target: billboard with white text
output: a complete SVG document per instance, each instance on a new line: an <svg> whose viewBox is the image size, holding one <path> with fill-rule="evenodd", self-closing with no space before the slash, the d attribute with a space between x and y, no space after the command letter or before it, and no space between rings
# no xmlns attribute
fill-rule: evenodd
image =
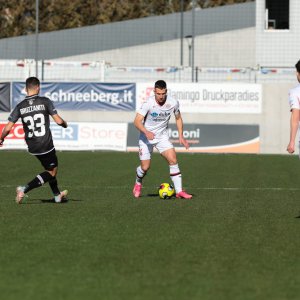
<svg viewBox="0 0 300 300"><path fill-rule="evenodd" d="M68 128L63 128L54 123L50 125L55 147L58 150L66 150L70 151L85 150L93 151L94 150L103 150L126 151L127 135L127 123L100 123L78 122L68 122ZM5 139L4 146L0 148L0 150L11 149L28 149L24 139L24 132L22 123L16 123L10 133ZM0 131L1 133L6 123L4 122L0 122Z"/></svg>
<svg viewBox="0 0 300 300"><path fill-rule="evenodd" d="M191 153L196 152L219 153L260 153L260 148L259 125L228 124L185 124L183 134L184 138L188 141L190 147L187 151L179 142L178 130L175 124L170 124L168 130L170 140L173 144L177 152L187 152ZM139 132L131 122L128 127L127 151L138 151L138 144Z"/></svg>
<svg viewBox="0 0 300 300"><path fill-rule="evenodd" d="M55 107L59 110L92 110L115 111L131 111L135 110L136 88L135 83L91 83L69 82L43 82L41 85L41 90L40 95L50 98L54 103ZM26 97L25 88L25 84L21 82L12 82L12 109L21 101Z"/></svg>
<svg viewBox="0 0 300 300"><path fill-rule="evenodd" d="M168 94L179 101L181 112L188 113L225 113L248 114L260 114L262 111L262 87L260 84L248 83L178 83L170 82L168 85ZM136 100L137 109L149 96L153 94L153 83L137 83L136 90L137 99Z"/></svg>

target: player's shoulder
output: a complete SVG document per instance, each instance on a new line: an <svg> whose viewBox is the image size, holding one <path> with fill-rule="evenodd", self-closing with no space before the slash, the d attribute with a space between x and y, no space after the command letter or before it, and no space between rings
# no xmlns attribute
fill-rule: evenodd
<svg viewBox="0 0 300 300"><path fill-rule="evenodd" d="M28 105L27 100L25 97L24 99L19 102L16 106L16 110L17 109L23 108L23 107Z"/></svg>
<svg viewBox="0 0 300 300"><path fill-rule="evenodd" d="M155 100L155 97L153 96L149 96L143 104L143 105L151 107L149 106L152 106L155 102L156 104Z"/></svg>
<svg viewBox="0 0 300 300"><path fill-rule="evenodd" d="M300 85L299 85L295 87L291 89L290 88L288 100L289 102L291 112L294 109L299 110L300 108Z"/></svg>
<svg viewBox="0 0 300 300"><path fill-rule="evenodd" d="M52 100L46 97L42 96L38 96L35 101L35 103L39 105L43 105L47 107L53 107L53 103Z"/></svg>
<svg viewBox="0 0 300 300"><path fill-rule="evenodd" d="M48 103L52 102L48 97L42 96L38 96L37 99L38 101L45 102L50 102Z"/></svg>
<svg viewBox="0 0 300 300"><path fill-rule="evenodd" d="M152 95L148 97L146 101L148 103L156 102L155 101L155 97L156 96Z"/></svg>
<svg viewBox="0 0 300 300"><path fill-rule="evenodd" d="M300 84L298 84L298 85L289 90L289 95L295 95L300 96Z"/></svg>
<svg viewBox="0 0 300 300"><path fill-rule="evenodd" d="M26 104L26 98L25 98L19 102L16 106L22 106L22 105Z"/></svg>
<svg viewBox="0 0 300 300"><path fill-rule="evenodd" d="M177 99L173 97L168 95L167 97L167 101L170 105L175 106L179 104L177 103L179 103Z"/></svg>

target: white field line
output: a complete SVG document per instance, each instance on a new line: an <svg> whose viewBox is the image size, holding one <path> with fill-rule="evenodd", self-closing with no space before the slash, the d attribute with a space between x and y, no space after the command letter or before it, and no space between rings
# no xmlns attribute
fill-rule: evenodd
<svg viewBox="0 0 300 300"><path fill-rule="evenodd" d="M299 188L295 188L291 187L292 188L270 187L185 187L192 190L208 190L217 191L221 190L226 191L244 191L242 190L253 191L300 191L300 186ZM66 188L71 190L78 189L102 189L103 187L104 186L98 185L99 186L93 185L94 186L82 185L63 185L62 188ZM132 186L124 185L122 186L105 186L104 189L132 189ZM0 188L15 189L17 185L0 185ZM156 189L159 187L157 186L142 186L145 188L151 188ZM50 188L48 187L50 186L46 185L42 187L45 188Z"/></svg>

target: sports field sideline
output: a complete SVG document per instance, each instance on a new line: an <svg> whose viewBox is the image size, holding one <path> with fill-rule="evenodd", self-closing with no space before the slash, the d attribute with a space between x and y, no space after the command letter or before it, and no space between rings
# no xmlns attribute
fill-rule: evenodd
<svg viewBox="0 0 300 300"><path fill-rule="evenodd" d="M42 170L36 159L23 151L0 151L1 194L0 199L1 226L0 230L1 252L0 256L0 290L2 299L73 299L171 299L244 299L298 299L300 292L300 240L299 236L300 222L300 162L297 156L279 155L238 155L178 154L184 187L195 196L190 200L179 199L163 200L158 197L157 188L161 182L170 182L168 165L158 154L154 155L152 167L144 181L143 196L137 200L131 195L138 158L136 153L100 152L58 152L59 164L58 185L69 190L69 202L64 204L52 203L50 189L46 186L32 191L24 204L19 205L14 202L16 186L27 182Z"/></svg>

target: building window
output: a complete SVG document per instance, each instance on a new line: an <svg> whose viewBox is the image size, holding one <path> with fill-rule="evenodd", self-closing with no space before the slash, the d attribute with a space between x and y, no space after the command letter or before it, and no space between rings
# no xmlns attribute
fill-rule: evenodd
<svg viewBox="0 0 300 300"><path fill-rule="evenodd" d="M289 0L266 0L265 3L265 29L268 30L288 30L289 28Z"/></svg>

